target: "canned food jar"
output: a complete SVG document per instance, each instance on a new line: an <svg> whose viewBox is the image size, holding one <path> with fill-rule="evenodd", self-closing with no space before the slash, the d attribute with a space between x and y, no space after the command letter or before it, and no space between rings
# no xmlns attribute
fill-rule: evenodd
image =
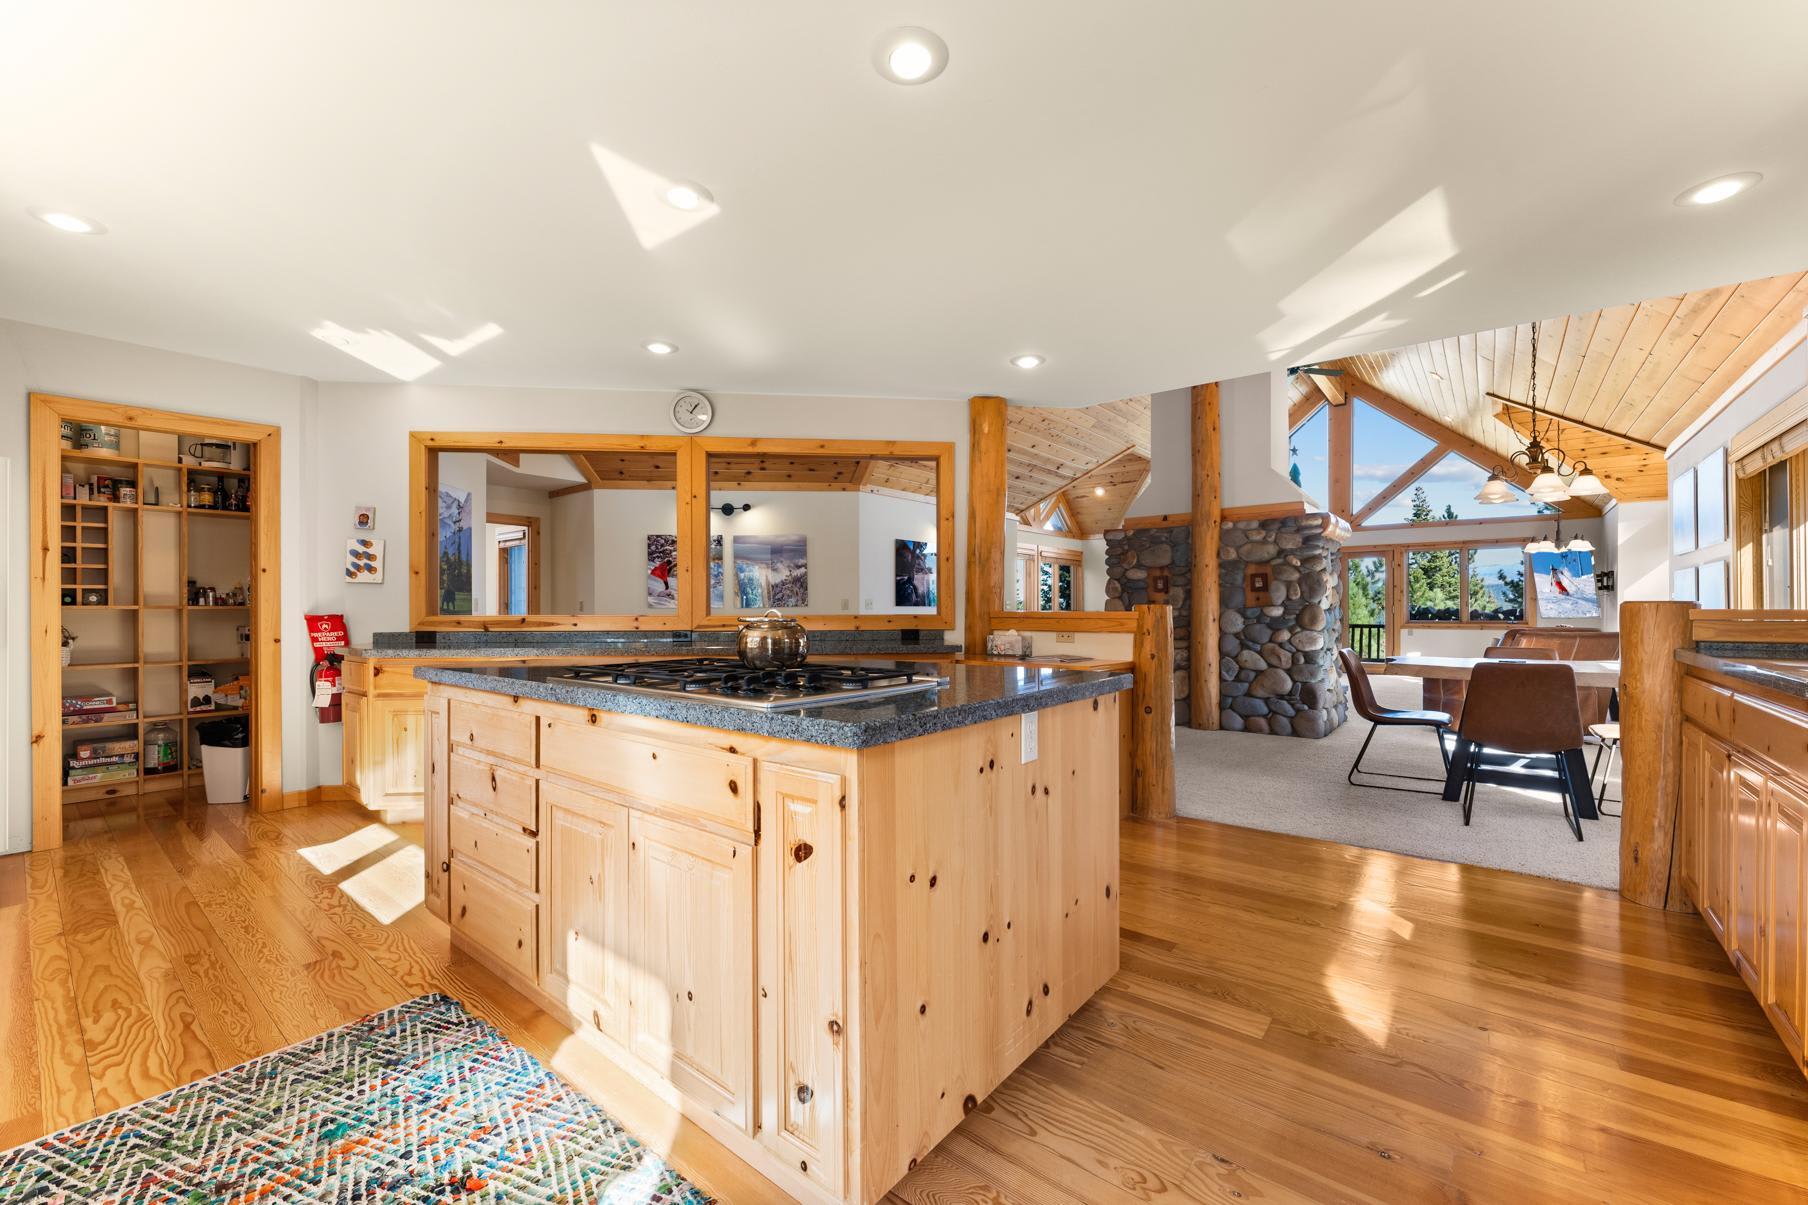
<svg viewBox="0 0 1808 1205"><path fill-rule="evenodd" d="M73 420L63 419L60 423L60 446L64 449L75 449L78 445L77 425Z"/></svg>
<svg viewBox="0 0 1808 1205"><path fill-rule="evenodd" d="M116 501L123 505L136 505L138 501L138 494L136 486L132 484L118 483L115 487Z"/></svg>
<svg viewBox="0 0 1808 1205"><path fill-rule="evenodd" d="M114 452L121 451L121 433L119 427L93 424L80 424L78 430L79 443L82 448Z"/></svg>

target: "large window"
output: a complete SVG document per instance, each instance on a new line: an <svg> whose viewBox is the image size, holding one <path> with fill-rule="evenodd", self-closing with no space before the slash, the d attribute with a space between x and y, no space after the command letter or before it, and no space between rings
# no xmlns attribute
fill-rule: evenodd
<svg viewBox="0 0 1808 1205"><path fill-rule="evenodd" d="M1525 622L1525 555L1518 545L1412 548L1405 553L1407 623L1447 623L1516 624Z"/></svg>
<svg viewBox="0 0 1808 1205"><path fill-rule="evenodd" d="M1379 493L1406 472L1435 446L1433 441L1363 401L1355 400L1353 407L1351 504L1358 512Z"/></svg>
<svg viewBox="0 0 1808 1205"><path fill-rule="evenodd" d="M1363 659L1376 659L1388 655L1387 638L1387 558L1383 556L1350 555L1346 557L1346 604L1347 644Z"/></svg>
<svg viewBox="0 0 1808 1205"><path fill-rule="evenodd" d="M1330 506L1329 483L1329 439L1330 407L1322 404L1303 422L1290 433L1290 478L1316 506L1326 507Z"/></svg>
<svg viewBox="0 0 1808 1205"><path fill-rule="evenodd" d="M1486 483L1487 473L1471 461L1452 451L1440 459L1367 520L1365 524L1397 524L1532 516L1552 512L1555 508L1536 502L1516 487L1511 487L1515 501L1495 504L1478 503L1473 499Z"/></svg>

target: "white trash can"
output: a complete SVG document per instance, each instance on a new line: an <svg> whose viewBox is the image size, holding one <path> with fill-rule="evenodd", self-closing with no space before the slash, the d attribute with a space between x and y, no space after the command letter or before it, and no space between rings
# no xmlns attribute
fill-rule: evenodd
<svg viewBox="0 0 1808 1205"><path fill-rule="evenodd" d="M241 720L200 724L199 739L206 798L209 804L239 803L248 799L250 756L248 734Z"/></svg>

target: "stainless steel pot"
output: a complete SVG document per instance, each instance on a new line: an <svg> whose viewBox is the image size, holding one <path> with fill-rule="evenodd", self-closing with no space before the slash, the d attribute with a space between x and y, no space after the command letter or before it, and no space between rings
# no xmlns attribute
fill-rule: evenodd
<svg viewBox="0 0 1808 1205"><path fill-rule="evenodd" d="M808 656L808 637L806 629L797 621L786 618L776 609L769 609L763 616L746 620L738 629L737 654L743 664L754 669L785 669L802 665Z"/></svg>

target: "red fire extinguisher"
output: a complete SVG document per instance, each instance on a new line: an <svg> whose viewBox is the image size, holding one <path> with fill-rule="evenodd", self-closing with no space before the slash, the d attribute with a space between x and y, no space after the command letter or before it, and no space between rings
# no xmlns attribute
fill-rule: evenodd
<svg viewBox="0 0 1808 1205"><path fill-rule="evenodd" d="M309 688L318 723L329 724L342 722L342 677L340 667L349 640L343 616L338 614L308 614L306 618L310 643L314 656L309 676Z"/></svg>
<svg viewBox="0 0 1808 1205"><path fill-rule="evenodd" d="M315 663L310 669L310 685L318 723L323 724L341 723L342 719L342 676L339 667L342 658L336 653L329 653L323 661Z"/></svg>

